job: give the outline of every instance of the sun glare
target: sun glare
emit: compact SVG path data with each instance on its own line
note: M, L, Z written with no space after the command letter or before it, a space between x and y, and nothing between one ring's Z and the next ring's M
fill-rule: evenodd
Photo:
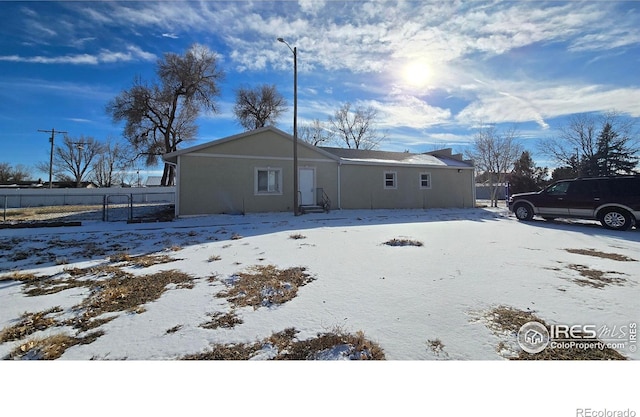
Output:
M403 73L403 77L406 82L411 85L417 87L425 87L428 81L430 73L428 65L426 63L417 61L407 64L404 68Z

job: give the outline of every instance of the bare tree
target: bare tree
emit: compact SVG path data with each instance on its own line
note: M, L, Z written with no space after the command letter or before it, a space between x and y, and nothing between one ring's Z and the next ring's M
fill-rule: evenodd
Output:
M59 180L69 180L74 182L78 188L92 171L92 163L102 152L102 145L92 137L85 137L73 138L65 136L61 145L56 146L54 153L53 167L55 177ZM48 171L48 164L40 164L38 169Z
M287 102L284 98L277 90L275 85L264 84L253 88L244 86L236 90L236 102L234 108L234 113L240 125L246 130L252 130L264 127L268 125L275 125L280 116L286 111Z
M335 133L327 128L326 124L317 119L313 119L311 122L303 124L298 128L298 138L307 143L317 146L323 144L327 144L333 141L335 137Z
M19 182L27 180L31 175L28 169L24 166L19 164L13 167L8 163L0 163L0 183Z
M506 181L507 172L511 170L517 160L522 153L522 147L517 143L518 136L516 128L512 128L503 133L498 132L494 126L482 128L475 135L472 149L467 154L469 158L473 160L477 170L485 173L488 178L490 189L492 207L497 207L497 195L498 187Z
M122 92L107 105L107 113L111 115L115 122L125 121L124 136L140 156L144 155L148 166L157 164L160 155L177 150L180 143L194 139L197 132L196 120L202 110L215 113L219 111L214 99L219 93L218 85L224 74L217 67L217 56L205 46L194 44L182 55L167 52L157 64L158 83L148 85L136 78L131 88ZM172 165L165 164L161 185L173 185L175 172Z
M361 149L374 149L386 138L386 134L377 130L376 125L377 111L372 107L361 107L351 108L351 103L347 102L339 109L335 112L334 116L329 116L329 124L336 133L338 140L342 140L348 148Z
M109 139L103 147L103 151L94 162L93 167L93 178L100 187L111 187L114 185L123 183L124 178L124 171L131 166L131 161L127 158L125 149L122 145L117 143L113 144Z

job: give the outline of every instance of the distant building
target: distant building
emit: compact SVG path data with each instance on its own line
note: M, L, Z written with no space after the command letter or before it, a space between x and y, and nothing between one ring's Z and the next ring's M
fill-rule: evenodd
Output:
M161 176L148 176L145 182L145 187L157 187L161 186L161 182L162 178Z

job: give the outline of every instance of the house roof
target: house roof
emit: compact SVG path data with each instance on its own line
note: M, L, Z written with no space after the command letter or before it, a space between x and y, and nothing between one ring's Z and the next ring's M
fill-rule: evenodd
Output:
M299 141L298 145L312 149L323 154L327 157L348 164L379 165L400 165L454 167L461 168L473 168L473 163L463 160L462 155L452 154L451 149L445 149L423 153L396 152L384 151L314 146L303 141ZM196 152L214 145L220 144L269 131L274 132L292 141L293 136L272 126L245 132L180 150L166 154L162 157L166 162L176 163L178 156L189 153Z
M410 165L434 166L467 167L473 167L469 161L464 161L460 155L453 155L449 149L423 153L395 152L373 150L351 149L328 147L319 147L322 149L337 156L344 162L348 163Z
M161 186L162 184L161 185L162 176L148 176L145 182L145 186L149 187L152 186Z
M178 156L189 153L196 152L209 147L254 135L269 131L273 132L289 140L293 141L293 136L283 131L272 126L267 126L255 130L247 131L234 135L212 141L166 154L163 155L163 160L172 163L176 163ZM332 159L338 159L336 156L323 150L319 147L314 146L303 141L298 141L298 145L300 146L309 148L321 153L325 156Z

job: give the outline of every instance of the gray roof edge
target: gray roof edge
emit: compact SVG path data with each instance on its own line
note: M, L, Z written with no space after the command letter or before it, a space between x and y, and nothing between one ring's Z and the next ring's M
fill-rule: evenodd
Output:
M244 132L211 141L165 154L161 158L166 162L175 162L178 156L198 151L209 147L214 146L242 138L258 134L267 131L271 131L292 141L294 140L293 136L273 126L266 126L266 127ZM322 149L321 147L314 146L298 139L297 141L298 145L317 151L326 157L338 161L339 157Z

